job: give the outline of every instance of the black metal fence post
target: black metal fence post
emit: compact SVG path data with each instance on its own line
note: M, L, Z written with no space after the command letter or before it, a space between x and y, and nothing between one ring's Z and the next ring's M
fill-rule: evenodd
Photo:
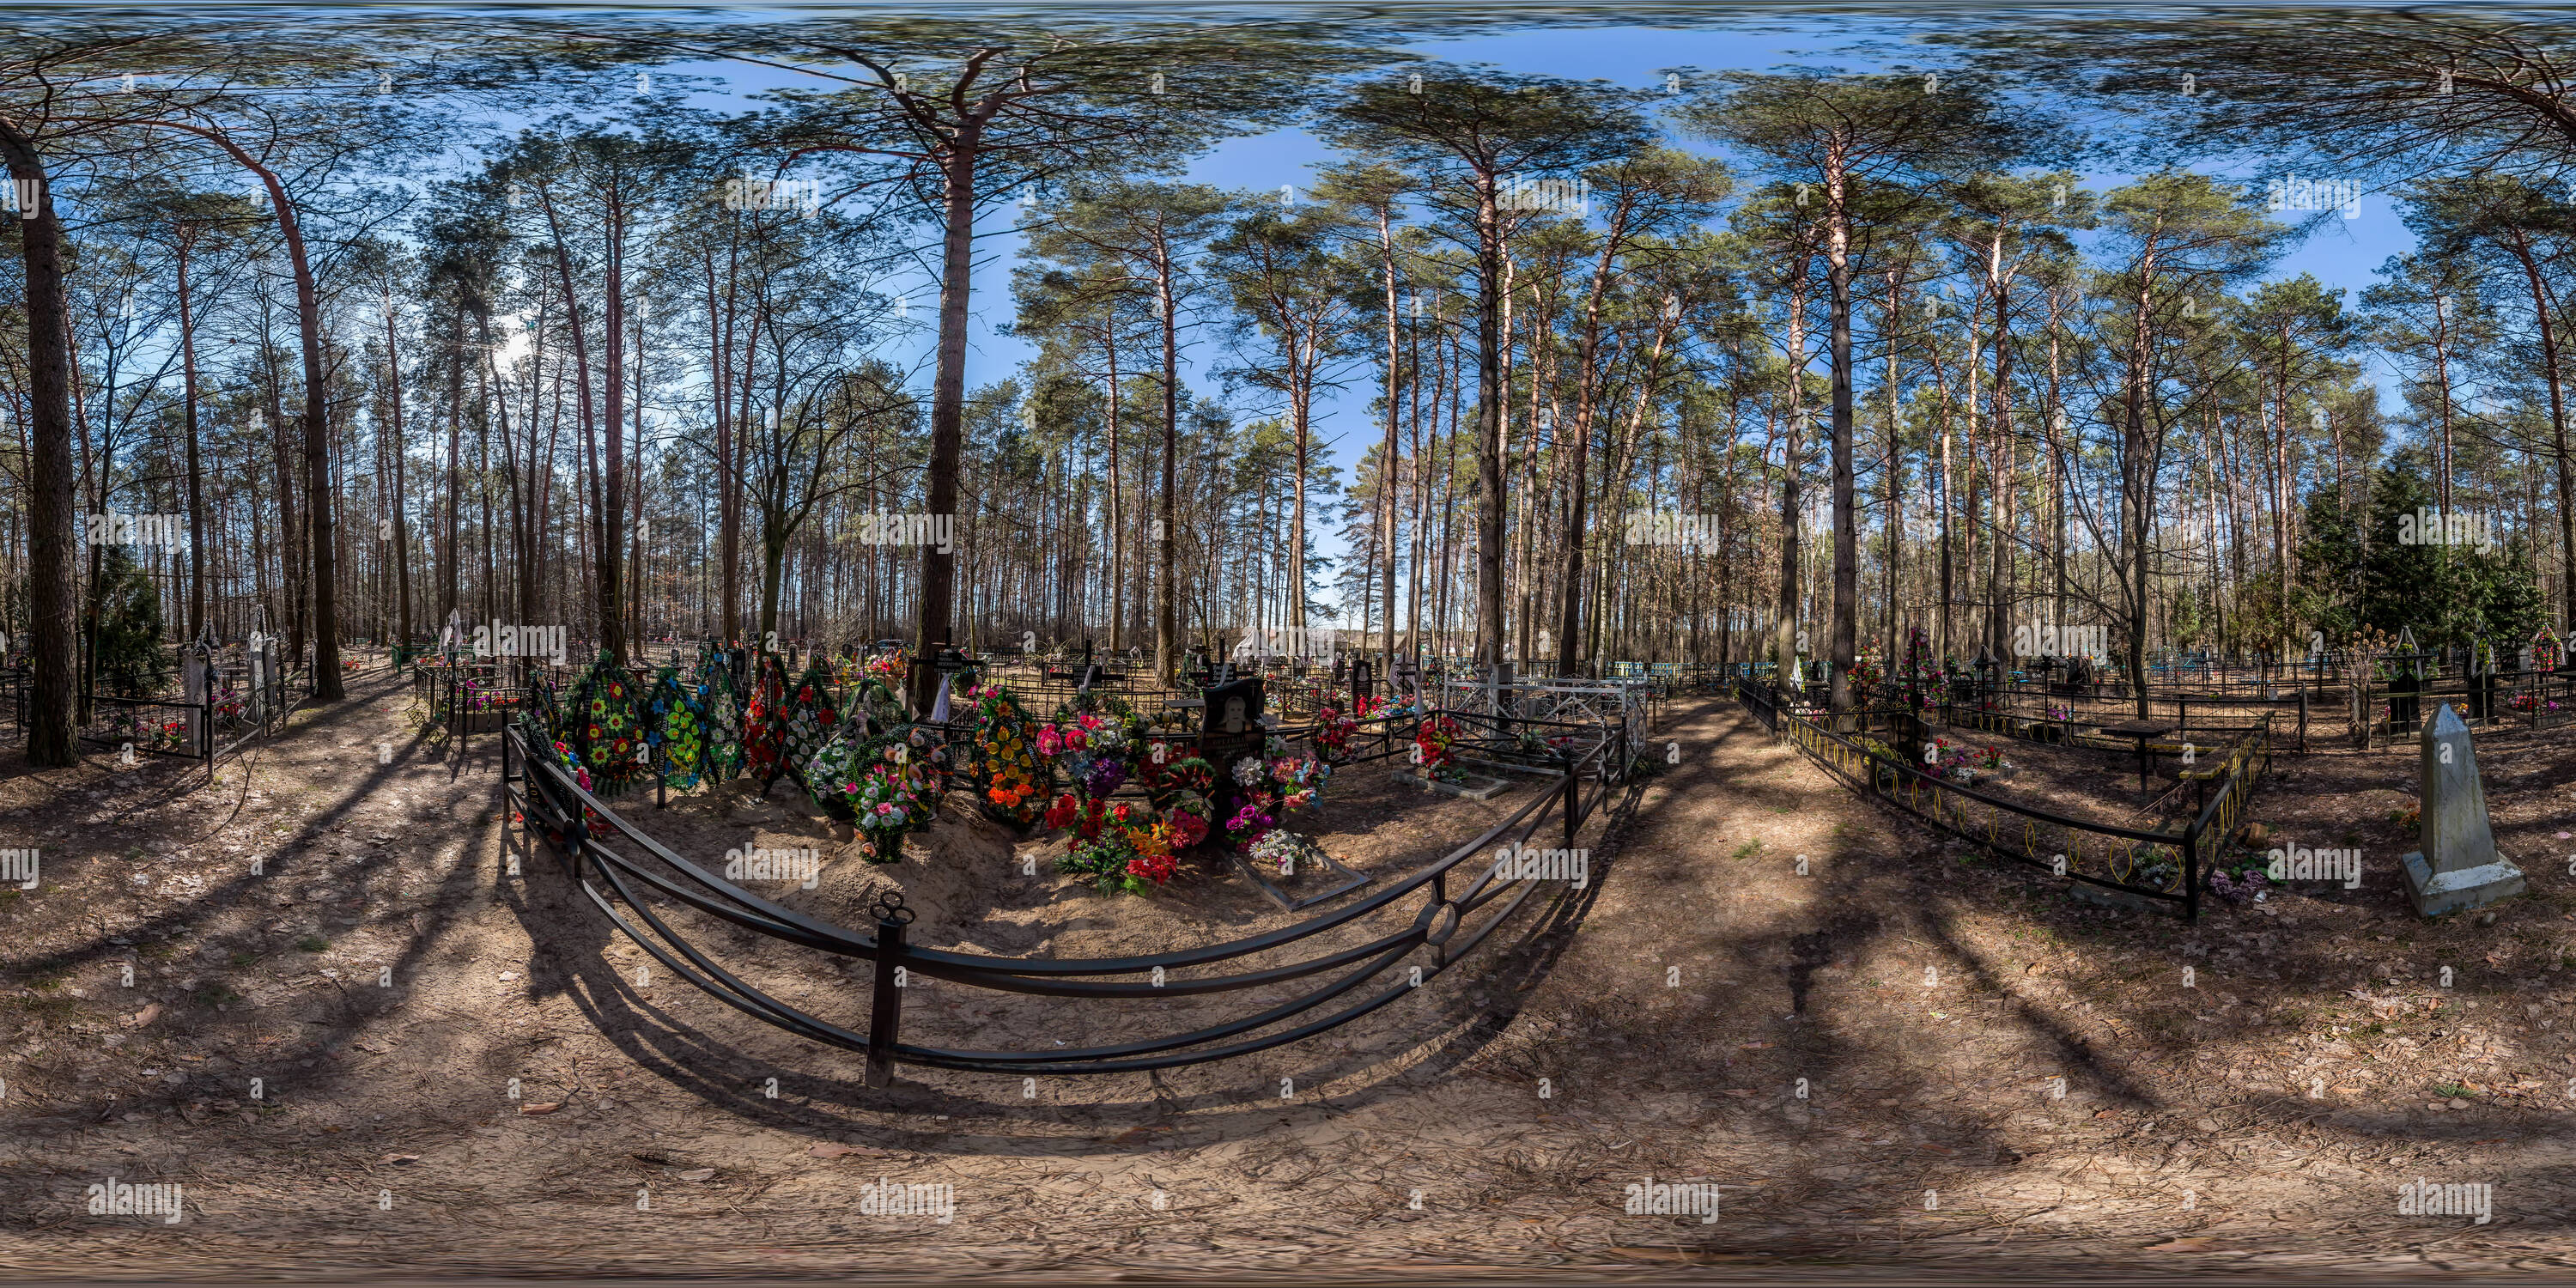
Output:
M893 1054L899 1028L901 989L907 985L904 964L906 927L918 914L904 906L900 891L888 891L872 907L878 918L876 956L864 1081L869 1088L886 1088L893 1081Z
M2184 894L2184 914L2187 923L2196 923L2199 905L2199 875L2198 851L2202 830L2200 819L2196 817L2186 828L2183 861L2185 887ZM2232 781L2222 785L2222 796L2233 787Z
M199 755L204 765L207 784L212 787L215 769L214 692L216 677L211 655L202 658L199 701L195 719Z
M1579 815L1581 791L1581 779L1575 758L1569 753L1563 759L1566 774L1562 801L1564 848L1573 849L1580 822Z

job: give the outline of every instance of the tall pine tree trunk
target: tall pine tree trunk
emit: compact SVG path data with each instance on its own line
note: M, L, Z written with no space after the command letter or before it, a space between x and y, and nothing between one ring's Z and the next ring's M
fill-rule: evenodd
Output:
M70 334L64 293L59 222L51 206L46 169L33 144L12 121L0 117L0 153L19 192L29 354L28 385L31 429L28 515L30 572L28 761L35 766L68 766L78 763L74 709L74 671L77 610L74 592L76 540L69 363Z

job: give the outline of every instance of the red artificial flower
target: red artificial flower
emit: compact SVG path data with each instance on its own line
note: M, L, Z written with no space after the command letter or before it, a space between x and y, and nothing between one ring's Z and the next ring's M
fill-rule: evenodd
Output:
M1051 805L1045 817L1045 826L1050 829L1060 829L1073 825L1080 816L1080 803L1071 793L1059 796Z

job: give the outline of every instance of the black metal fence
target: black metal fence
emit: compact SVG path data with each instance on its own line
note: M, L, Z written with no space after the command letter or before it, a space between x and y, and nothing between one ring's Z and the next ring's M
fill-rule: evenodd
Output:
M1572 850L1588 824L1599 819L1603 835L1634 806L1638 789L1606 740L1560 756L1553 781L1503 820L1407 877L1334 911L1276 930L1219 945L1149 956L1063 960L997 957L920 948L905 939L912 914L896 897L877 906L874 933L844 929L754 895L660 844L577 783L546 755L532 755L523 728L515 724L503 734L503 789L514 818L558 851L565 872L600 913L668 970L747 1015L811 1040L867 1054L868 1084L883 1087L897 1064L1008 1074L1135 1073L1226 1059L1287 1045L1355 1020L1406 996L1455 964L1546 889L1559 901L1577 894L1567 884L1503 878L1477 859L1501 846L1524 846L1553 821L1561 846ZM1137 1041L1019 1051L962 1050L906 1043L901 1038L901 1004L910 973L999 991L1071 998L1165 999L1268 991L1289 981L1318 980L1293 998L1257 1003L1218 1023ZM865 1031L809 1013L751 985L683 936L664 913L676 905L799 947L874 963L872 998ZM1367 938L1346 947L1307 949L1307 941L1347 928ZM1381 747L1358 760L1401 754L1392 727L1381 725Z
M1853 790L1887 807L1995 855L2080 882L2179 905L2186 919L2196 921L2203 875L2216 868L2241 823L2272 753L2269 722L2254 725L2230 745L2214 749L2209 763L2195 766L2200 795L2192 816L2147 830L2076 819L2000 798L1928 772L1916 753L1862 733L1867 717L1825 712L1802 704L1782 705L1768 687L1750 679L1737 682L1735 696L1770 730ZM1844 731L1826 727L1830 721L1850 724Z
M2576 721L2576 663L2553 662L2550 650L2539 650L2535 666L2521 668L2518 656L2460 649L2380 653L2361 660L2340 651L2282 661L2258 655L2222 659L2193 653L2152 657L2143 691L2136 691L2123 671L2040 658L2009 665L1989 661L1914 678L1894 677L1855 695L1860 702L1887 701L2097 722L2142 719L2172 722L2178 730L2244 725L2269 712L2281 734L2279 750L2311 751L2316 745L2379 747L2420 730L2433 711L2447 703L2473 727L2548 730ZM1822 706L1829 688L1817 672L1798 685L1801 700ZM1739 676L1777 681L1770 666L1736 667Z
M196 760L211 769L215 735L215 704L211 693L196 701L127 698L108 695L88 695L83 700L89 716L75 730L79 742L114 749L130 764L135 756L160 756Z
M425 726L463 747L474 733L498 734L517 713L528 708L543 687L567 685L575 671L568 666L554 666L518 659L482 659L466 653L450 652L412 659L410 676L413 696Z
M75 699L75 741L95 748L113 749L122 760L151 756L197 761L211 778L214 766L238 752L249 741L282 728L286 718L312 695L310 652L300 664L289 669L269 653L255 665L240 648L220 648L209 640L183 648L176 692L151 696L81 692ZM29 734L30 681L25 667L0 671L0 711L5 711L21 741Z

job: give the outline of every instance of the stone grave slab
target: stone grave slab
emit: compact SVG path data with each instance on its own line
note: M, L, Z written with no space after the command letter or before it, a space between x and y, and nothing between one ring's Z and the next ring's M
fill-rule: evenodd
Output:
M1463 776L1463 781L1453 782L1434 777L1428 778L1417 776L1416 780L1427 790L1470 800L1487 800L1512 786L1504 779L1485 775L1469 774Z

